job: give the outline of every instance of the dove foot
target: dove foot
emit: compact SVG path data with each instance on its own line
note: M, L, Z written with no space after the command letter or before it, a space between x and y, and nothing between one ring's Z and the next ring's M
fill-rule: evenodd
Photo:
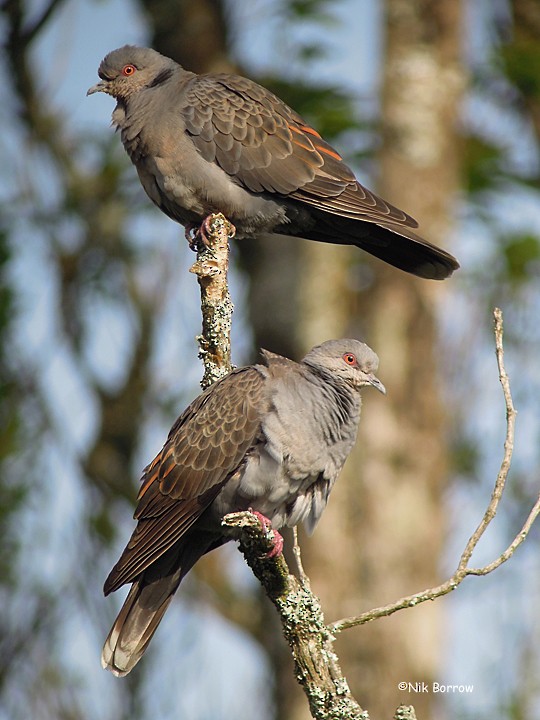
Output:
M249 507L249 512L256 516L260 522L264 532L268 535L272 534L271 539L273 543L273 547L266 555L267 558L272 558L281 555L283 550L284 540L281 534L273 528L270 520L261 513Z
M185 236L189 244L191 250L196 251L200 250L200 245L206 248L210 245L209 235L212 231L210 224L213 215L211 214L204 219L201 224L193 223L187 223L185 226Z

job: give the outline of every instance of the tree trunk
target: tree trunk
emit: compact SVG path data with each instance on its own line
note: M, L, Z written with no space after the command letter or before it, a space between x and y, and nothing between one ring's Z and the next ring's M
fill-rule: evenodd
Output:
M361 297L361 316L367 323L366 339L380 356L380 375L389 393L385 400L366 392L359 441L334 492L320 528L310 543L308 570L328 617L353 614L436 583L445 528L442 493L447 471L446 420L441 397L441 378L437 370L437 309L444 290L440 284L415 279L377 262L375 282ZM419 219L423 236L442 246L449 226L452 201L458 188L459 152L456 121L465 75L460 61L460 4L450 0L387 0L385 17L386 47L382 96L383 143L380 155L380 194ZM398 682L437 680L443 644L441 603L415 609L346 633L336 647L356 698L376 718L388 717L399 702L414 701L419 719L432 717L432 693L418 694L413 698L398 691ZM334 322L327 327L329 336L344 329L343 302L336 302Z

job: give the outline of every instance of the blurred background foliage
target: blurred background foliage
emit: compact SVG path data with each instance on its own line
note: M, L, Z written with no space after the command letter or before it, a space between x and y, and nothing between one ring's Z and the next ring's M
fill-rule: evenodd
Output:
M193 259L181 231L150 205L118 140L105 126L112 101L83 98L110 39L151 45L194 71L241 71L271 88L333 142L366 183L418 218L428 237L457 254L463 268L442 286L403 277L348 249L303 243L240 243L233 247L232 291L236 306L233 351L236 364L254 360L259 345L297 357L313 342L348 333L365 337L381 356L380 376L391 391L385 408L365 401L370 425L314 539L305 541L306 564L330 621L432 585L454 564L461 546L483 512L500 458L505 424L491 342L491 307L502 306L506 321L507 359L519 415L515 467L501 519L482 552L491 560L514 535L538 490L540 373L540 4L535 0L289 0L246 2L242 0L4 0L0 6L2 154L0 170L0 533L0 720L24 718L184 718L194 720L259 718L294 720L308 717L271 610L232 545L206 559L184 586L146 658L126 680L118 681L99 669L99 648L121 600L101 597L102 581L128 537L139 472L160 445L177 414L197 393L200 373L194 338L199 331L198 291L188 269ZM338 649L359 702L376 717L389 717L400 701L416 702L419 717L540 719L537 530L517 557L492 577L471 582L432 610L419 608L372 627L349 631ZM400 697L397 680L475 683L472 696ZM399 153L416 139L442 150L432 166ZM417 90L440 102L431 129ZM404 128L406 113L421 109L413 132ZM418 76L410 75L411 59L420 58Z

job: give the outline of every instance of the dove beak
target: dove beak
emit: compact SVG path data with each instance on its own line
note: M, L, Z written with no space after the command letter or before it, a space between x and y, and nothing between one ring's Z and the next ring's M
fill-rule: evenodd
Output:
M107 92L107 82L105 81L100 81L100 82L93 86L89 88L86 94L87 96L100 92Z
M368 375L367 378L368 383L380 392L385 395L386 395L387 392L385 387L383 384L376 376L372 375Z

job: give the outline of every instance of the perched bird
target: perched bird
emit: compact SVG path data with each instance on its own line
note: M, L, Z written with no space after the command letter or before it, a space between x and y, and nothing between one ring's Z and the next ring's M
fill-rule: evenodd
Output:
M125 46L106 55L98 70L101 81L89 89L87 93L105 92L118 100L112 118L148 196L168 216L185 226L200 226L209 214L221 211L235 226L238 239L271 234L287 235L332 243L355 245L392 265L424 278L444 279L460 266L454 257L415 234L416 220L362 186L337 152L293 110L265 88L248 79L230 74L195 74L149 48Z
M355 441L360 417L361 388L371 385L383 393L387 392L375 375L379 357L365 344L353 339L330 340L312 349L299 363L263 350L264 363L236 369L197 397L175 422L161 451L144 471L135 514L138 524L121 557L108 576L104 588L106 596L128 582L133 585L106 641L102 653L102 665L120 677L128 674L142 656L183 577L203 555L231 539L220 522L228 512L252 509L268 528L292 527L302 522L311 533L327 503L329 493Z

